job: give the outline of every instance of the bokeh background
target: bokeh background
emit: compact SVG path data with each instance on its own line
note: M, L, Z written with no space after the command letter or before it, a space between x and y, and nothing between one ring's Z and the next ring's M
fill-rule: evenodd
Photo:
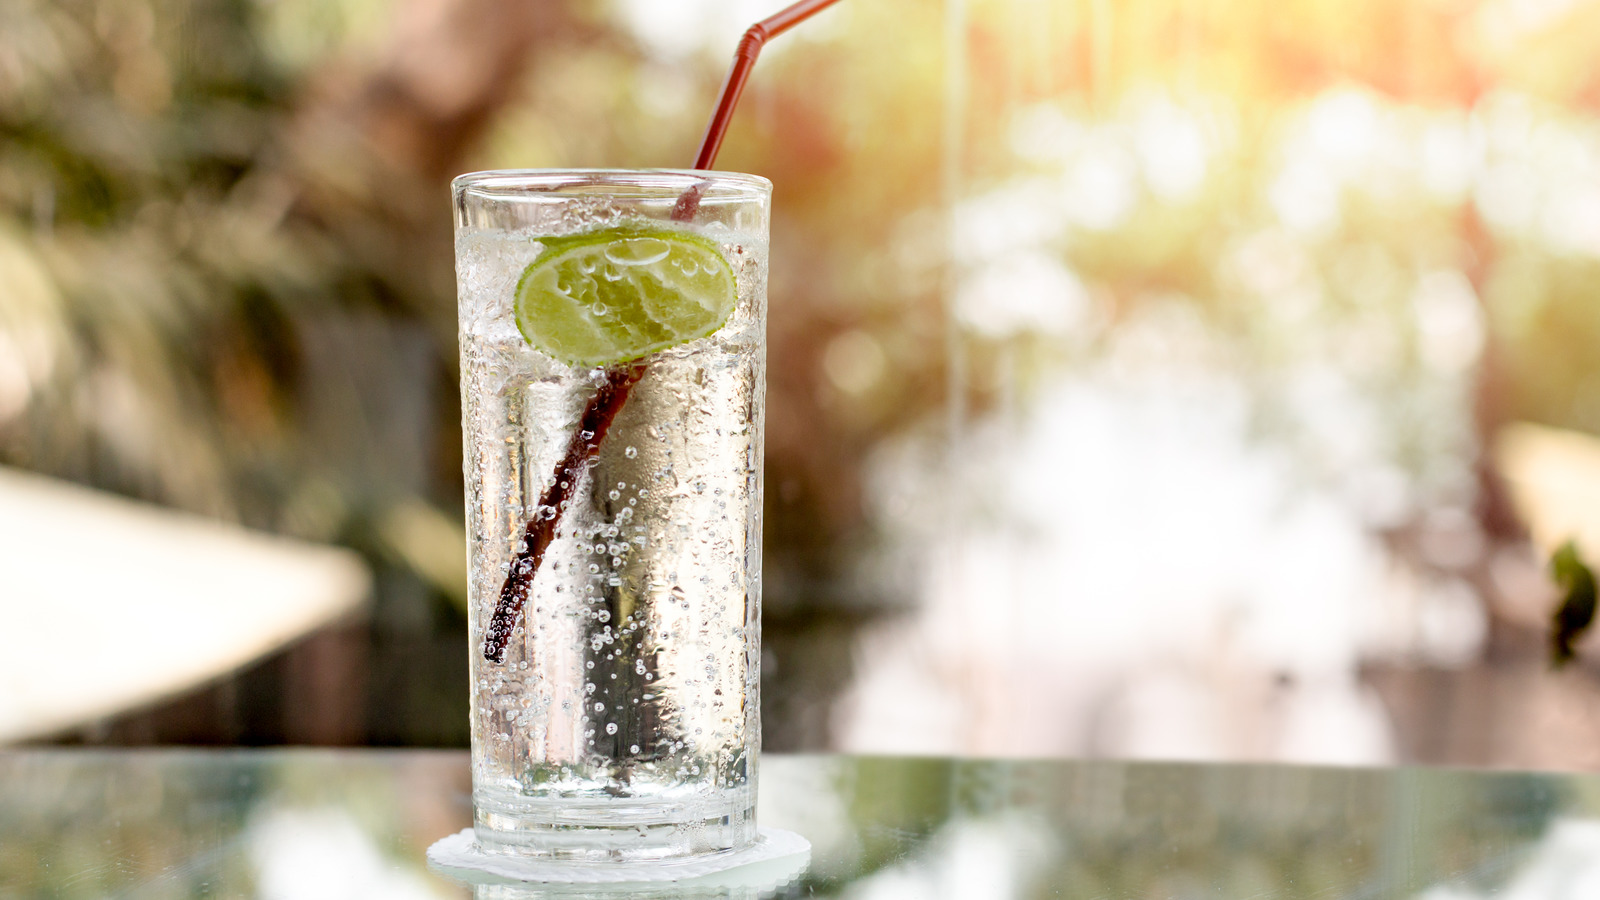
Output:
M1547 623L1562 594L1547 564L1561 542L1600 559L1600 47L1600 5L1569 0L881 0L848 0L767 48L718 162L774 181L763 696L767 749L1566 767L1600 767L1600 644L1582 643L1573 665L1550 666ZM0 742L464 745L468 734L456 328L447 183L457 172L504 167L687 165L740 31L780 5L739 0L8 0L0 20L0 661Z

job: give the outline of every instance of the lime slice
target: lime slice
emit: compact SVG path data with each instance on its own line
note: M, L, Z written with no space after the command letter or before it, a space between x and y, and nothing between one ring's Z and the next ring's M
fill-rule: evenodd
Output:
M736 296L733 269L714 242L685 231L624 226L543 240L544 250L525 270L516 287L515 316L519 330L531 345L564 363L589 366L608 365L636 359L706 336L722 327L734 308Z

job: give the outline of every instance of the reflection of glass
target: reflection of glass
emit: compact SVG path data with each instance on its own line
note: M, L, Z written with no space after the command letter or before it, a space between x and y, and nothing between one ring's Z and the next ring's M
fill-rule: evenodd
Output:
M666 859L735 848L754 838L755 757L759 749L758 672L761 473L768 182L748 175L591 171L469 174L454 183L471 566L474 802L478 840L488 849L585 859ZM478 650L495 629L508 574L528 558L523 536L546 519L556 521L543 561L532 555L526 598L498 662ZM683 323L720 302L702 290L706 277L725 279L726 319L709 332ZM699 335L637 360L638 353L595 361L643 335L653 351L694 327ZM622 398L599 429L591 411L619 383ZM535 309L526 292L548 274L549 305ZM597 444L592 457L568 469L577 439ZM601 300L610 283L631 285L610 308ZM566 270L539 268L564 253L573 260ZM568 490L559 504L547 492L557 483ZM558 359L570 347L578 362Z
M797 889L809 857L803 854L754 864L683 882L619 884L480 884L473 887L473 900L772 900L790 895L791 890Z
M667 884L653 887L635 889L572 885L563 886L547 885L481 885L474 888L473 894L474 900L764 900L778 895L781 886L768 884L767 889L755 886L684 887Z

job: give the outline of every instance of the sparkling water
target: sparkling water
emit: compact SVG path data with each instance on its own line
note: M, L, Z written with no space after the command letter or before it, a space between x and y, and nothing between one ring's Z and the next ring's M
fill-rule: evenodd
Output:
M517 279L541 249L539 228L458 229L457 247L470 576L473 775L478 838L486 847L589 858L643 858L711 852L751 840L759 732L758 680L766 246L763 238L716 224L695 229L718 244L736 271L737 305L729 321L714 334L652 356L581 480L539 570L502 664L485 660L481 642L523 529L539 503L605 370L567 366L532 348L517 331L511 307ZM600 206L598 216L564 215L545 235L618 223Z

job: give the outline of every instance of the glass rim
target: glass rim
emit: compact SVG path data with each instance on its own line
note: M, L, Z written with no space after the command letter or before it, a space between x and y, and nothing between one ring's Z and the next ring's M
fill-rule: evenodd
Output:
M706 199L722 199L771 195L773 184L762 176L731 171L659 168L556 168L552 169L504 169L469 172L451 179L452 192L459 196L468 193L488 198L535 195L547 193L556 194L567 188L606 187L637 188L644 197L682 193L697 185L708 186Z

